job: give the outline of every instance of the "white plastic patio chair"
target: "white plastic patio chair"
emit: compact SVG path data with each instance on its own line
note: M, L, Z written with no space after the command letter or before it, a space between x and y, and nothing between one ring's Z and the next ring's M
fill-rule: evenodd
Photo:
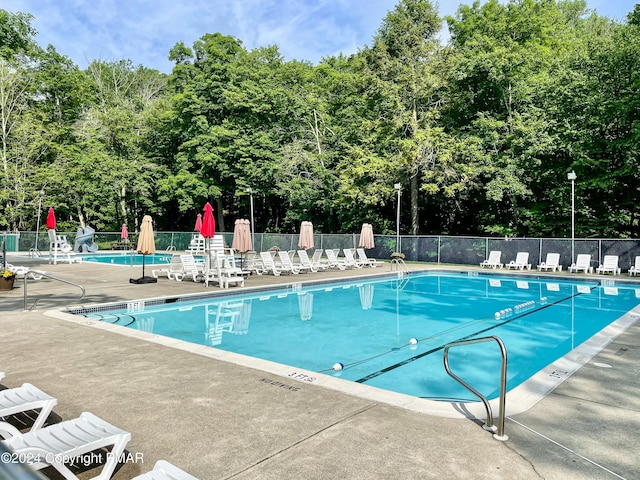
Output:
M640 256L636 256L635 259L635 264L629 268L629 274L630 276L634 276L640 273Z
M193 255L189 254L181 254L180 259L182 266L182 272L173 274L173 276L177 281L181 281L186 278L189 278L195 282L198 282L203 279L204 276L202 267L197 264Z
M602 263L596 270L596 274L603 274L610 273L614 275L620 274L620 268L618 265L619 256L615 255L605 255Z
M71 246L64 235L57 235L55 229L49 229L48 234L50 242L49 249L49 258L48 263L56 265L59 257L66 258L69 264L81 262L81 257L76 257Z
M346 263L343 259L339 259L336 254L335 250L327 249L325 252L327 256L327 263L330 268L337 268L344 271L347 267Z
M211 252L209 257L210 261L209 267L203 275L206 287L211 282L217 282L221 288L229 288L229 284L234 284L244 286L245 279L242 270L230 264L227 256L216 252Z
M537 266L539 271L546 270L544 271L550 270L553 272L557 271L562 271L562 265L559 264L560 257L560 253L547 253L546 260Z
M364 266L359 262L357 261L352 250L348 248L344 248L346 249L343 249L344 257L344 261L347 267L350 268L352 267L357 268L361 268Z
M264 273L270 273L276 276L280 276L281 272L277 265L276 265L271 252L267 251L268 252L260 252L260 256L263 265L266 272Z
M279 251L278 256L280 260L280 269L281 273L283 272L287 273L298 274L300 273L300 269L298 266L294 265L288 252L286 251Z
M77 457L101 448L112 447L109 455L104 455L106 459L101 471L93 480L107 480L111 477L130 438L131 434L112 425L91 413L83 412L78 418L65 421L25 433L21 433L13 426L5 422L0 422L0 436L7 438L3 442L6 447L22 458L26 459L33 469L39 470L49 465L53 466L57 470L67 479L74 479L78 478L64 462L71 462Z
M26 266L16 266L11 264L7 264L7 269L13 272L17 276L22 277L26 276L29 278L36 280L40 280L46 273L46 271L34 269L32 269Z
M571 263L573 264L567 269L571 273L577 273L582 271L586 274L588 273L592 273L593 270L591 266L591 254L578 254L575 263Z
M186 250L186 253L195 254L204 253L205 249L205 238L199 233L193 236L190 242L189 246Z
M153 470L141 475L135 477L131 480L198 480L197 478L189 474L183 470L168 462L163 460L158 460L154 466Z
M501 255L501 251L491 251L488 258L479 264L482 267L489 267L494 269L499 268L503 268L503 264L500 263Z
M311 260L312 265L319 267L317 268L321 268L324 270L328 268L329 268L327 262L322 260L323 249L316 249L313 254Z
M155 279L162 275L166 275L168 279L174 279L177 274L183 275L184 271L180 255L176 254L173 254L169 263L167 266L152 270L152 275Z
M358 260L363 266L376 267L384 264L384 262L376 260L377 259L369 258L366 254L364 248L357 248L356 251L358 256Z
M322 253L322 250L316 250L317 253L314 253L314 257L317 260L310 259L306 250L298 250L298 256L300 260L300 268L309 271L316 272L320 269L324 271L328 268L328 264L320 263L319 259Z
M52 411L53 407L57 404L57 400L36 387L29 383L24 383L21 387L11 388L0 391L0 418L4 418L33 410L40 410L36 419L31 427L31 431L37 430L43 426L46 420Z
M507 269L512 269L510 268L524 270L526 267L529 271L531 269L531 265L528 261L529 253L527 252L518 252L515 261L511 261L505 265Z

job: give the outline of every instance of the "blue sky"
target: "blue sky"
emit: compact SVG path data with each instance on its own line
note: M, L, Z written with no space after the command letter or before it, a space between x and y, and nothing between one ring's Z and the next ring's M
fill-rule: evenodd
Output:
M109 0L0 0L0 8L13 12L24 12L34 15L33 27L38 31L37 41L41 46L54 45L57 51L71 58L83 70L94 59L113 61L124 59L169 73L173 65L167 59L170 48L180 41L189 46L204 34L218 32L238 38L247 49L276 44L286 60L299 59L316 63L322 58L340 53L351 54L369 43L387 12L393 9L398 0ZM588 0L588 7L613 19L622 20L640 0ZM438 5L441 16L454 14L460 4L471 4L473 0L439 0Z

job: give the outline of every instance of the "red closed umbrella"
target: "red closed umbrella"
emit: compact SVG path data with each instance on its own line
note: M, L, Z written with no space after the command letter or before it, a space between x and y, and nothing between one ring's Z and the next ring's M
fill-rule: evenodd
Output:
M123 239L128 239L128 231L126 223L124 223L122 224L121 237Z
M47 229L54 230L55 230L56 226L56 219L55 215L54 210L51 206L48 211L46 222Z
M215 221L213 215L213 208L208 201L203 208L204 212L202 226L200 230L200 234L206 239L205 244L205 250L209 256L210 254L210 241L207 239L213 238L215 234ZM208 257L205 263L206 273L207 277L209 272L210 257Z
M198 213L194 228L194 231L198 231L199 232L201 231L203 222L202 221L202 214Z
M213 238L215 234L215 221L213 215L213 208L208 201L203 208L204 214L200 231L201 235L205 238Z

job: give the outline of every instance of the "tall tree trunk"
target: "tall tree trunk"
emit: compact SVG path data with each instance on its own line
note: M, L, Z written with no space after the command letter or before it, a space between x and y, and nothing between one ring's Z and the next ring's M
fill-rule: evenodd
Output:
M219 196L216 200L218 216L218 225L216 229L216 231L218 231L222 232L226 231L225 228L223 210L223 206L222 201L220 197Z
M120 207L123 220L124 223L127 223L127 218L126 203L125 199L126 193L126 187L123 186L121 189L120 196Z
M419 214L418 205L419 195L418 174L416 173L410 177L410 184L411 216L411 231L413 235L417 235L419 230Z

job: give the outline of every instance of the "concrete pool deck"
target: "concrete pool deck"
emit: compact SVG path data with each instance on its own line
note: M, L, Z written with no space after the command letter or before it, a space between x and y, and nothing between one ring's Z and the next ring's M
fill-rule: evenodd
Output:
M640 325L636 322L542 400L527 411L509 416L506 422L507 442L498 442L474 420L442 418L308 384L205 356L53 317L49 311L72 305L86 305L146 298L220 291L190 282L177 283L161 277L157 284L131 285L129 279L141 276L141 267L118 267L86 263L49 265L40 260L8 255L10 264L28 265L85 287L87 295L80 301L78 288L48 279L28 282L28 306L37 298L36 311L23 311L23 285L21 279L12 292L0 292L1 336L0 343L0 368L6 375L1 384L11 388L29 381L59 400L54 412L65 420L87 410L132 433L129 460L112 478L124 480L151 469L157 459L166 459L201 479L393 479L434 478L575 479L640 478L640 466L634 446L640 441ZM376 273L379 269L288 276L252 276L246 283L247 287ZM425 265L410 265L410 269L424 269ZM458 272L475 269L457 266Z

